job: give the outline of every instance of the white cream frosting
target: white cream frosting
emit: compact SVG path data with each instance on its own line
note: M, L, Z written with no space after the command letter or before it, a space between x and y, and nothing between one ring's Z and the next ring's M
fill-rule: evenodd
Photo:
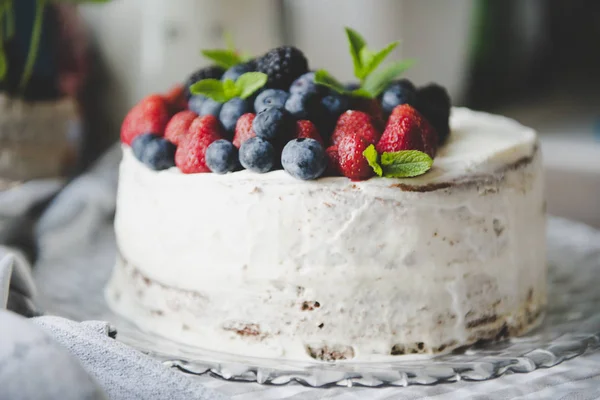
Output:
M413 180L376 178L356 183L344 178L325 178L310 182L296 180L282 170L260 175L245 171L224 175L209 174L183 175L176 169L152 172L134 158L129 148L124 148L115 225L121 257L106 295L114 308L143 327L172 338L211 349L247 355L309 359L308 349L342 352L346 358L363 359L389 355L392 348L401 353L442 351L484 338L524 332L539 321L546 297L544 233L545 219L541 164L535 132L509 119L455 108L451 119L452 135L446 146L441 149L430 172Z

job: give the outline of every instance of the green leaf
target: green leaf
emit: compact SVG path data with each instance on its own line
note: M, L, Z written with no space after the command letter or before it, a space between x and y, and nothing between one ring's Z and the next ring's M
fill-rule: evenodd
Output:
M360 70L358 74L355 73L356 78L362 81L365 79L368 74L366 67L370 64L375 56L375 53L370 50L366 47L363 47L360 52L359 55L361 66Z
M376 53L371 53L363 62L363 73L366 77L368 76L379 67L379 66L388 56L399 44L399 42L393 42L380 51Z
M214 62L218 65L226 69L228 69L242 62L241 58L239 56L236 52L230 50L216 49L210 50L202 50L201 52L203 56L209 59Z
M266 74L259 72L249 72L243 74L239 77L235 83L236 88L238 92L237 96L243 99L247 99L248 98L267 83L268 77Z
M374 98L384 91L391 82L413 65L414 61L412 60L405 60L390 64L382 69L368 76L363 85L362 84L362 89L366 90Z
M415 177L424 174L431 168L433 161L429 155L420 151L414 150L403 150L405 151L391 152L392 153L384 152L381 156L381 164L383 171L383 177L402 178Z
M368 148L363 151L363 156L365 157L368 162L368 163L376 174L381 177L383 173L382 168L379 164L378 159L379 157L374 145L371 144L371 145L367 147Z
M6 76L8 68L8 65L6 55L3 48L1 49L0 50L0 81L4 80Z
M371 93L361 88L354 90L349 94L353 97L358 97L369 98L369 99L373 98L371 95Z
M197 82L190 86L190 92L195 95L203 95L212 99L218 102L224 103L229 100L225 94L223 82L219 80L213 79L206 79Z
M228 100L235 97L239 94L240 91L233 80L229 79L227 79L222 83L223 87L223 91L225 96Z
M316 84L327 87L337 92L342 94L346 94L347 92L343 84L338 81L330 74L325 70L321 69L321 70L316 71L314 81Z
M346 33L349 46L349 50L353 61L354 67L354 74L357 78L362 74L362 67L363 67L360 54L362 49L366 47L366 43L363 37L357 32L349 27L345 27L345 31Z

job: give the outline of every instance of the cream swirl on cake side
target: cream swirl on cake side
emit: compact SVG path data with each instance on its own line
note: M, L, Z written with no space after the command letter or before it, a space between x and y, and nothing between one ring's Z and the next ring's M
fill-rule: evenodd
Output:
M452 134L448 143L441 149L430 172L415 179L374 178L357 183L345 178L324 178L314 181L297 181L282 170L259 175L245 170L226 175L206 174L184 175L174 168L156 173L136 160L128 147L124 147L115 224L120 255L106 295L113 308L142 327L177 341L228 353L293 359L368 360L383 356L417 353L439 353L483 339L495 339L524 333L540 322L546 302L545 223L541 158L535 132L509 119L455 108L451 117Z

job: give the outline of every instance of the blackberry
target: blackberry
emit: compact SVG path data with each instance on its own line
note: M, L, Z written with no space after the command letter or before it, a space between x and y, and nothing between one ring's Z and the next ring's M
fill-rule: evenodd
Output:
M308 72L308 61L302 52L296 48L291 46L283 46L271 50L257 60L257 71L265 73L268 77L267 88L273 88L287 90L295 79Z
M215 65L203 68L195 72L189 76L185 83L186 91L186 95L188 99L192 96L189 90L190 86L197 82L201 80L208 79L221 79L225 71L222 67Z

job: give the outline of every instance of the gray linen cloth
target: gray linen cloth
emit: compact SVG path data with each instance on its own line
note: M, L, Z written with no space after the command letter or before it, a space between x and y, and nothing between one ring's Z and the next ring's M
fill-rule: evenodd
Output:
M34 219L40 214L37 208L55 195L62 185L58 182L39 182L18 186L0 193L0 245L0 400L39 399L223 399L227 397L213 390L205 388L198 379L167 367L155 360L114 339L117 333L107 322L97 321L78 322L54 316L40 316L28 319L21 316L38 316L46 308L37 286L43 286L39 279L35 285L30 260L54 260L58 255L79 254L81 258L76 261L85 262L85 255L76 251L95 240L96 228L110 221L114 212L114 198L117 180L116 169L119 153L115 147L87 173L71 182L54 200L42 216L34 230ZM40 279L51 279L67 287L79 284L61 276L58 270ZM55 287L53 296L61 299L60 287Z

